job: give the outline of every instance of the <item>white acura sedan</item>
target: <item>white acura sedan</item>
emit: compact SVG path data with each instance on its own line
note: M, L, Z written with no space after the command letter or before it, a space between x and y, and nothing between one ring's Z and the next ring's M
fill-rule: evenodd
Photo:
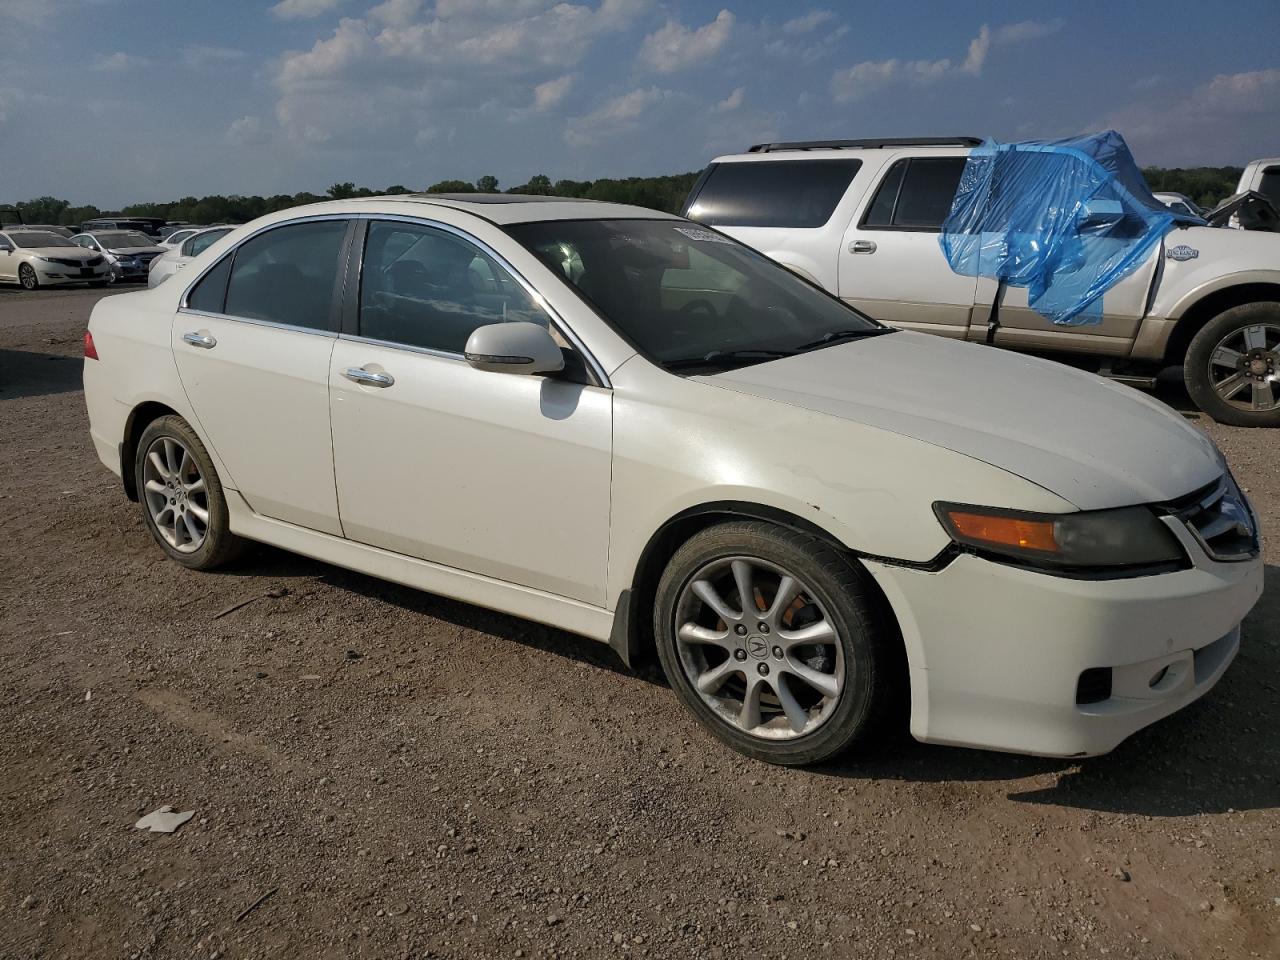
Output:
M879 325L745 246L693 222L625 205L507 196L397 196L332 202L275 213L223 236L168 285L100 301L86 332L85 387L93 441L169 558L197 570L227 562L248 539L607 641L628 663L655 651L677 696L709 730L746 755L786 765L818 762L871 735L897 696L910 697L912 734L924 741L1060 756L1097 755L1212 688L1238 651L1241 622L1262 591L1256 518L1211 441L1142 394L1060 365Z

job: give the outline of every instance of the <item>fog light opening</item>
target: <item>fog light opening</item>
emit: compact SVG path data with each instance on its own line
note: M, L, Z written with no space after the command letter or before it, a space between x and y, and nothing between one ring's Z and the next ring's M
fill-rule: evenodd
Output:
M1149 682L1149 687L1153 689L1159 685L1167 675L1169 671L1169 667L1167 664L1153 675Z

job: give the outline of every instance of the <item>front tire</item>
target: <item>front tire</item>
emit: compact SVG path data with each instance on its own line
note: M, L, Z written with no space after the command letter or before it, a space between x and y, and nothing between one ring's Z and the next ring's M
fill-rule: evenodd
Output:
M1184 363L1184 377L1187 389L1196 406L1218 422L1245 427L1280 426L1280 302L1254 302L1230 308L1209 321L1191 340Z
M675 552L659 583L654 615L656 645L666 676L682 702L720 739L746 756L783 766L824 762L871 735L895 699L902 649L873 602L865 571L828 543L816 537L759 521L734 521L700 531Z
M245 542L230 532L228 508L220 481L205 447L187 422L178 415L160 417L148 425L139 441L135 458L135 482L146 525L161 548L175 562L192 569L209 570L231 561L242 552Z
M34 291L38 289L40 285L38 277L33 267L26 263L19 265L19 281L22 288L28 291Z

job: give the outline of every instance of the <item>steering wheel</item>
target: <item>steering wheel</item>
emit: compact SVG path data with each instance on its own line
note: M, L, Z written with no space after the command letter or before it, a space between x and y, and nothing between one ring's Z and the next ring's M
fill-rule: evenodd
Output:
M678 314L682 317L692 317L699 314L704 314L713 317L719 317L718 312L714 306L709 300L703 299L696 299L687 302L680 307Z

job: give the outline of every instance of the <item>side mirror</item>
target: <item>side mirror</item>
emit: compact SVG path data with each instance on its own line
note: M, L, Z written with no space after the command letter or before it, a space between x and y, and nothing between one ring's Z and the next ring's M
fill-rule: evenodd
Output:
M464 354L466 360L477 369L495 372L522 374L547 374L560 372L564 367L564 360L559 346L545 327L531 322L523 321L489 324L478 328L471 333L466 344Z

